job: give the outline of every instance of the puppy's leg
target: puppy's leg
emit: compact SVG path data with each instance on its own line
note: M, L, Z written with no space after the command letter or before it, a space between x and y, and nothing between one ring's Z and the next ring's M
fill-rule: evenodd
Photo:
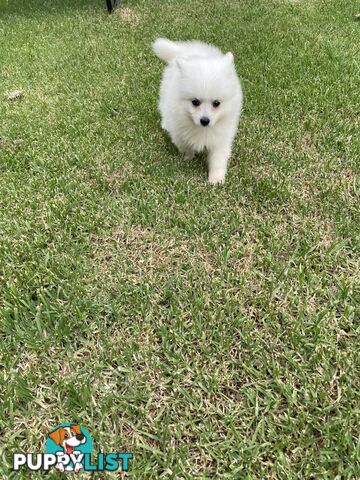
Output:
M208 159L208 177L209 183L214 184L221 184L225 182L225 178L227 169L227 165L231 154L231 144L227 144L220 147L215 147L209 150Z
M186 145L185 145L180 141L177 139L173 139L173 143L175 144L178 149L180 153L184 155L184 159L188 161L193 159L195 155L195 151L190 147Z
M187 149L183 151L184 155L184 159L187 161L191 161L194 158L195 154L194 150L187 148Z

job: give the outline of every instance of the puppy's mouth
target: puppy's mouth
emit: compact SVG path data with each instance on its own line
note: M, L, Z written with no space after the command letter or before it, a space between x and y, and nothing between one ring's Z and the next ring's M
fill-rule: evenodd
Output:
M72 445L66 444L65 445L66 453L69 455L73 453L74 447Z

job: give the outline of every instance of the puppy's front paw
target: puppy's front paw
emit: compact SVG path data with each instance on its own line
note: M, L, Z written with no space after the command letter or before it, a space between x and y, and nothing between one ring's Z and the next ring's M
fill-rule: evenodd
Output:
M208 180L210 184L214 185L219 184L224 184L225 180L225 176L226 172L221 170L217 170L215 171L210 171Z
M83 465L80 463L76 463L74 469L75 473L77 473L81 470L83 469Z
M195 154L196 153L192 151L189 151L185 152L184 156L184 160L186 161L190 161L194 158Z

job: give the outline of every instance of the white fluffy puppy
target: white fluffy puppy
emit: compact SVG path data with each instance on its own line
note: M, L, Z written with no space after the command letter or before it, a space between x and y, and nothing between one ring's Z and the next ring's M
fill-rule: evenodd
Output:
M153 49L157 56L168 63L163 75L160 91L159 107L162 117L162 126L169 134L173 142L187 159L192 159L195 153L204 149L208 151L209 182L215 184L224 182L228 163L231 153L232 144L236 133L243 97L239 80L235 70L232 53L223 54L218 48L198 41L176 42L160 38L152 44Z

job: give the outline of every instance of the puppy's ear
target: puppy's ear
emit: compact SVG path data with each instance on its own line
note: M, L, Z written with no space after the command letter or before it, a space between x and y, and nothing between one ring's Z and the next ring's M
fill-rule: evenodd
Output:
M64 430L61 427L56 430L52 432L49 434L49 438L51 438L57 445L61 445L62 430Z
M187 62L186 59L182 58L183 57L180 57L176 58L175 62L179 70L183 73L185 71Z
M81 429L79 425L71 425L71 430L72 430L77 434L81 434L81 432L82 434Z
M226 63L231 64L233 63L234 58L232 53L230 52L229 52L225 54L225 57Z

